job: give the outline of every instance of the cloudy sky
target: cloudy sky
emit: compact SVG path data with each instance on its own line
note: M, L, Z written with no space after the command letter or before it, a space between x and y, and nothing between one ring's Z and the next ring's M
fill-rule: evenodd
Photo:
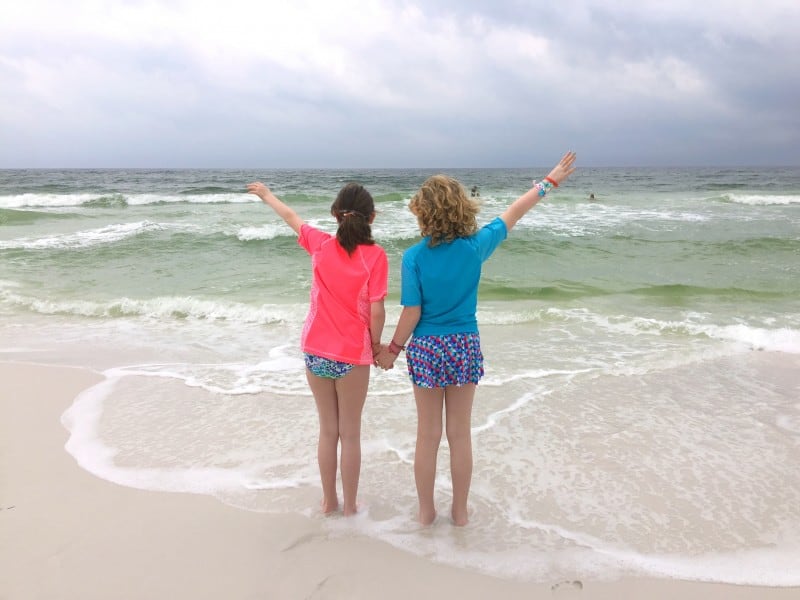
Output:
M566 149L577 150L582 166L800 165L800 2L796 0L563 0L556 2L509 0L213 0L0 0L0 167L507 167L549 164Z

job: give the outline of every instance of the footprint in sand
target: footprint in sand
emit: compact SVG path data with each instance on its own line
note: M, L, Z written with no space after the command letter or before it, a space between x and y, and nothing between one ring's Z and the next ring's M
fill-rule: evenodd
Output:
M555 597L562 598L577 597L577 596L583 588L582 582L578 580L574 580L572 581L565 581L554 584L550 587Z
M357 593L355 576L351 573L343 573L330 575L321 580L311 594L307 596L308 600L319 600L331 598L354 598L359 597Z

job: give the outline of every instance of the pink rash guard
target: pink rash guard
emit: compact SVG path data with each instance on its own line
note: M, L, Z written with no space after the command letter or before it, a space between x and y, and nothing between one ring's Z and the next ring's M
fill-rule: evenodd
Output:
M388 262L384 249L378 245L358 245L351 255L340 245L335 236L319 230L307 224L302 225L298 242L312 257L312 285L310 295L310 306L301 337L301 349L306 353L356 365L373 365L370 330L371 303L386 298L388 285Z

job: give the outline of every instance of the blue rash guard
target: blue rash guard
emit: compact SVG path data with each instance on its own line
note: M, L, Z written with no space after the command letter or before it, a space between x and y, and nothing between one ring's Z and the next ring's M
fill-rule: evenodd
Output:
M430 238L426 237L406 251L403 255L401 281L401 305L406 306L421 306L421 317L413 333L415 337L459 333L478 333L476 316L478 288L482 265L507 236L507 229L503 220L498 217L480 229L475 234L431 247L429 245Z

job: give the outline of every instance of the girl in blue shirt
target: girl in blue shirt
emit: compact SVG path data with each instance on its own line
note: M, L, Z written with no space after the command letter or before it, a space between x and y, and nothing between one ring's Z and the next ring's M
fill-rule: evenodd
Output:
M418 418L414 468L419 505L418 521L426 526L435 520L434 487L438 449L442 437L443 409L446 414L446 432L449 446L453 496L451 514L454 525L462 526L468 523L467 502L472 473L471 412L477 383L484 374L482 355L476 317L478 288L481 267L514 226L552 187L556 187L574 172L575 153L569 151L543 180L517 199L498 217L479 230L476 221L478 203L468 198L459 182L445 175L436 175L426 180L410 202L409 209L417 218L423 239L404 253L402 262L401 299L403 309L391 342L376 356L376 364L386 369L392 368L399 351L406 350L408 370L413 386ZM414 334L407 348L403 344Z

